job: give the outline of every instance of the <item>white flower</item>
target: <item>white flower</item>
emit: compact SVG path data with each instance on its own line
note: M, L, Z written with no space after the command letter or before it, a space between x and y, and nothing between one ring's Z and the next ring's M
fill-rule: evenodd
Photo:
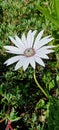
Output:
M12 64L16 62L17 62L16 67L15 65L15 70L20 69L18 68L23 67L24 70L26 70L29 64L35 69L35 64L36 62L42 66L45 67L45 65L42 59L48 59L50 58L46 55L52 52L54 52L54 50L49 49L55 47L53 46L47 46L45 45L54 39L53 37L52 39L50 35L43 38L41 38L43 34L44 30L40 31L36 37L35 39L35 37L36 31L37 33L36 29L35 31L30 30L27 35L27 38L24 33L21 38L21 39L16 35L15 34L15 39L10 36L11 37L9 37L12 42L13 42L15 46L4 46L5 49L7 49L6 52L14 54L17 54L17 56L14 56L6 61L4 64L7 64L7 66Z

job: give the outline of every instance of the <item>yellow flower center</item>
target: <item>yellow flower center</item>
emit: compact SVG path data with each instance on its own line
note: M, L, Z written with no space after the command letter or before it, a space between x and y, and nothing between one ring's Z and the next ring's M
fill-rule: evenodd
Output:
M29 48L25 50L24 53L24 54L26 57L30 57L34 55L35 54L35 50L33 48Z

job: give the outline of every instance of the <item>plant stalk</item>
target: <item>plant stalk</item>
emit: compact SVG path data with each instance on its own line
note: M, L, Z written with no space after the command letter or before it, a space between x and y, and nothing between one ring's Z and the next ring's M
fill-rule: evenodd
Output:
M44 90L38 82L36 78L35 69L34 71L34 78L35 82L42 92L46 97L47 98L49 99L49 96Z

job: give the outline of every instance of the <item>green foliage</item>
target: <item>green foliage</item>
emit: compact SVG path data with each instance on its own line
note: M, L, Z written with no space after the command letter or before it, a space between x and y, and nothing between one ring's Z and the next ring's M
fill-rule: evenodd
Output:
M36 109L40 109L40 108L44 107L45 103L46 102L42 99L40 99L38 103L36 105Z
M28 2L24 1L20 0L22 1L17 0L15 3L15 0L14 1L10 0L12 1L3 0L2 3L0 0L0 4L2 9L1 10L3 11L3 15L1 11L1 17L2 17L1 21L0 25L1 23L0 32L0 46L2 46L8 44L12 44L8 42L10 41L9 40L8 37L11 36L15 36L13 35L18 34L20 37L23 32L28 33L26 32L30 29L35 30L35 29L39 30L41 28L42 22L43 21L44 21L42 17L40 20L38 18L39 16L37 12L36 13L36 8L33 7L35 7L34 3L36 2L32 1L32 0L27 3Z
M13 122L16 121L20 120L21 118L22 117L18 117L16 112L14 108L13 107L10 113L10 115L6 112L4 113L2 109L0 113L0 118L4 119L5 121L6 119L6 122L9 120Z
M15 110L14 109L13 107L9 117L8 118L9 120L13 122L14 121L19 121L17 120L21 119L21 117L17 117L17 114Z
M41 5L35 4L37 9L42 13L43 13L43 14L47 19L51 21L52 24L53 22L53 26L54 24L56 28L59 29L59 25L58 27L59 23L59 10L58 12L59 6L59 0L53 0L50 7L48 3L48 6L50 8L47 8L39 6ZM53 6L54 15L52 15L52 8Z
M59 28L58 23L59 25L59 22L55 19L54 18L50 13L49 10L46 9L38 5L36 5L37 9L44 14L46 18L50 20L57 28Z
M48 91L49 91L54 88L55 84L55 79L52 79L52 75L50 71L46 71L46 72L43 76L43 80L45 84Z
M50 103L49 112L48 125L48 130L58 130L59 128L59 99L53 97ZM57 106L57 107L56 108L56 106Z
M56 80L58 87L59 90L59 72L57 72Z
M32 112L32 117L31 117L27 114L24 118L25 123L26 123L29 127L30 125L29 130L35 130L33 129L39 130L43 130L43 128L39 125L41 124L38 124L37 116L35 112L33 114Z
M58 100L59 94L59 0L34 0L36 1L30 0L9 0L11 1L5 0L0 0L0 126L5 121L11 120L12 122L16 121L14 128L16 130L20 129L23 130L59 130L59 98ZM23 32L24 32L26 35L29 29L35 30L36 29L39 31L43 29L45 30L45 32L44 36L50 34L54 37L54 42L50 44L52 45L52 44L56 45L54 54L49 55L50 59L46 63L46 67L44 68L37 66L36 74L38 82L41 84L42 88L44 88L49 95L50 92L51 96L51 100L49 100L44 96L36 85L34 81L33 74L34 73L33 69L29 66L25 73L21 67L17 72L13 71L14 65L6 67L3 63L10 57L10 54L6 54L4 49L3 46L6 45L12 45L14 44L9 41L9 36L14 36L16 33L20 38ZM10 112L8 112L9 107L10 108Z
M55 13L58 20L59 20L59 10L58 12L59 8L59 0L53 0L52 5L53 3L53 8L55 9Z

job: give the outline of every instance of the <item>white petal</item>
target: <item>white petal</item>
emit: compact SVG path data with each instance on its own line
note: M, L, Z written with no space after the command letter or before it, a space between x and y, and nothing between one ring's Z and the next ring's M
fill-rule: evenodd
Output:
M7 66L12 64L18 61L18 59L19 61L21 57L19 56L15 56L11 58L10 58L3 63L8 65Z
M15 69L16 70L17 70L22 67L22 62L20 61L16 64Z
M34 41L34 37L37 31L38 30L36 30L32 32L32 36L31 47L33 46Z
M34 47L35 47L37 43L38 43L41 38L43 34L44 30L40 31L40 32L37 36L35 40Z
M29 60L31 66L35 69L35 63L34 56L32 57L30 57Z
M37 54L36 52L36 56L37 56L44 59L49 59L49 57L45 54L42 52L43 53L38 52Z
M42 50L43 51L47 50L54 47L55 46L45 46L41 47L35 51L37 52Z
M27 38L28 48L31 48L32 40L32 30L30 30L27 35Z
M36 34L37 30L34 30L32 33L33 36Z
M48 53L54 52L54 50L50 50L48 49L52 48L56 46L44 46L39 49L35 51L37 52L35 53L39 54L40 57L42 55L43 58L45 54L50 54Z
M42 66L45 67L45 65L41 58L39 56L35 56L35 61Z
M44 49L44 47L43 47L36 51L37 53L48 54L54 52L54 50Z
M23 55L25 53L13 51L6 51L7 53L14 54L18 54Z
M24 49L25 49L25 46L20 38L16 35L15 34L15 38L18 44L18 47Z
M21 56L20 61L16 64L15 69L16 70L23 66L24 58L24 56ZM25 60L25 62L26 62L26 61Z
M9 38L16 46L20 48L20 43L18 43L15 39L10 36L9 37Z
M53 45L49 46L44 46L38 49L38 50L42 48L42 49L46 49L53 48L56 46L51 46Z
M35 44L34 43L34 48L37 50L38 49L44 45L45 45L54 39L55 38L49 38L45 37L43 38L38 42Z
M45 54L49 54L54 52L54 50L45 50Z
M23 32L22 39L21 37L23 44L24 42L24 44L27 49L28 46L26 37L24 33Z
M7 51L5 52L16 54L23 54L23 50L13 46L5 46L3 47L9 51Z
M32 30L30 30L27 35L27 40L25 34L23 32L22 38L21 38L27 49L28 47L31 48L32 46L34 41L34 37L37 31L38 30L36 30L32 32Z
M28 68L29 62L29 58L27 58L25 57L23 61L23 67L24 71Z

